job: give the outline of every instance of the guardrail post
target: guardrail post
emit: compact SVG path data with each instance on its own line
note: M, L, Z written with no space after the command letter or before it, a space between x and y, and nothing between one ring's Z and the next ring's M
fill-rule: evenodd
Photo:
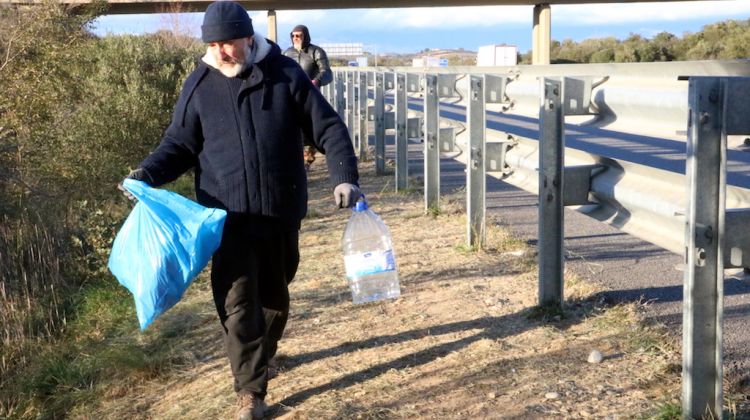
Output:
M722 418L722 341L721 332L723 289L723 263L722 254L725 207L725 187L726 137L722 133L722 114L723 96L721 78L698 77L689 79L689 120L687 150L688 207L686 214L686 261L684 275L683 321L683 381L682 394L683 416L691 418L700 418L709 413L714 418Z
M395 191L400 191L408 188L408 142L406 130L408 108L407 107L406 82L406 75L403 73L396 73L396 83L394 103L395 103L396 137L395 135L396 153L395 186Z
M330 83L326 85L321 87L321 93L323 96L329 103L330 104L331 102L329 94L329 90L332 83Z
M384 76L383 72L375 72L375 79L374 127L375 135L375 152L376 174L381 175L385 174L385 147L384 96Z
M467 224L468 230L467 235L469 247L483 247L485 240L486 175L485 168L485 139L486 121L483 76L471 75L469 79L469 97L467 111L467 122L469 134L469 148L470 152L467 171L467 209L468 217Z
M539 226L538 230L539 244L538 248L539 268L539 305L550 304L561 305L563 300L563 230L564 222L563 191L564 139L564 113L562 105L563 85L559 78L542 78L541 85L543 98L540 113L539 190Z
M342 72L336 72L334 80L335 86L335 108L340 117L343 119L345 118L345 103L344 90L345 86L344 73Z
M367 112L368 106L368 97L367 76L367 72L359 72L359 99L358 103L359 111L359 123L358 127L359 131L359 135L358 152L360 161L365 161L367 158L367 149L369 141Z
M346 115L347 117L346 121L350 138L354 143L355 137L355 111L356 107L355 96L354 79L355 73L351 71L346 71Z
M424 115L424 178L425 210L435 209L439 210L439 197L440 189L439 178L440 174L439 167L440 159L438 145L439 111L438 106L438 77L434 74L425 75L424 82L424 107L423 111Z

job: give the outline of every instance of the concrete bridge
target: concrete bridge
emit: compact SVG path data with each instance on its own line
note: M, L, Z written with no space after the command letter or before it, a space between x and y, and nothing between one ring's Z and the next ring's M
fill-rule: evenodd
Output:
M364 3L360 0L240 0L239 3L249 10L268 10L268 38L274 41L278 41L275 10L329 9L427 7L522 5L533 6L532 25L532 64L550 64L551 26L551 4L563 5L605 3L670 2L679 0L551 0L546 1L534 0L375 0ZM109 0L108 14L172 13L177 12L203 12L213 0ZM45 0L0 0L0 7L5 6L23 7L43 4ZM89 4L92 0L59 0L61 4L74 8Z

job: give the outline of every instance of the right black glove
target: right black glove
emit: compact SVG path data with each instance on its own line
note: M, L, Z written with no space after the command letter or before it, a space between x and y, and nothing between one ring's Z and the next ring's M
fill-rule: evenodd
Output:
M149 185L153 183L153 181L151 177L145 169L141 168L136 169L131 171L124 179L132 179L144 182ZM131 193L123 186L122 182L117 184L117 188L125 195L125 197L132 201L137 201L137 198Z

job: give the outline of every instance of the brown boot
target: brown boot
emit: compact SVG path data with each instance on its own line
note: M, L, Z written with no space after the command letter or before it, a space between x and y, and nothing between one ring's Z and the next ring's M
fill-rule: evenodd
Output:
M237 416L237 420L254 420L263 419L266 406L265 402L259 397L251 393L249 394L238 394L237 405L238 405Z

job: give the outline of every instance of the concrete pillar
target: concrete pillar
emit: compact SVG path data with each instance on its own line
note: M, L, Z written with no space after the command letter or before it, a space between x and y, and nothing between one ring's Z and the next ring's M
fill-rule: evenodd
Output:
M551 9L549 4L538 4L534 6L533 13L532 51L532 64L539 64L543 65L550 64L551 25Z
M268 39L278 44L277 33L277 27L276 14L275 10L268 10L267 17L268 34L267 35Z

